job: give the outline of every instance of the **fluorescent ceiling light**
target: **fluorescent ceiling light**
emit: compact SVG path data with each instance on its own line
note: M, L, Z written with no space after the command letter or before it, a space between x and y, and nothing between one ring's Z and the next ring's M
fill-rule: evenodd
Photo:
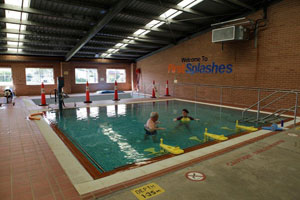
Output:
M187 6L184 8L190 8L202 2L204 0L197 0Z
M25 35L21 34L17 34L7 33L7 37L10 38L16 38L17 39L18 38L23 39Z
M156 25L151 28L157 28L165 23L166 22L161 22Z
M28 18L28 13L22 13L22 20L27 20Z
M146 26L151 27L159 23L161 21L155 20L150 21L147 25L146 23Z
M170 19L174 18L179 15L182 14L182 11L178 11L172 15L167 18Z
M107 52L111 52L115 50L116 49L108 49Z
M7 4L13 5L21 7L22 5L22 1L23 1L23 7L29 7L30 1L31 0L8 0L4 0L4 3Z
M123 43L118 43L114 46L119 47L123 45Z
M144 29L138 29L137 31L132 34L136 35L139 35L145 31Z
M195 1L196 0L185 0L181 1L181 2L177 4L178 6L185 7Z
M178 11L174 9L170 9L168 10L162 14L161 13L160 17L167 18L172 15L176 12Z
M140 35L145 35L150 32L149 30L144 32Z
M8 46L9 45L13 45L17 46L18 44L18 42L7 41Z
M8 51L12 51L17 52L19 50L15 48L8 48Z
M20 26L21 25L17 24L6 23L6 28L9 29L14 29L19 30Z

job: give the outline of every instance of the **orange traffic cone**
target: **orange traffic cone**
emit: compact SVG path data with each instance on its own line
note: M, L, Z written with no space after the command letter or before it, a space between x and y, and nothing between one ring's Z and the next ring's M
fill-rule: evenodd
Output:
M46 102L45 91L43 82L42 81L41 88L41 102L40 106L46 106L49 104L46 104Z
M155 89L155 81L153 79L153 85L152 94L151 98L156 98Z
M89 85L87 81L86 86L86 101L83 102L86 103L92 103L92 101L90 101L90 98Z
M169 94L168 81L167 79L166 88L166 92L165 96L171 96Z
M114 97L113 101L119 101L120 99L118 97L117 84L116 80L115 82L114 91Z

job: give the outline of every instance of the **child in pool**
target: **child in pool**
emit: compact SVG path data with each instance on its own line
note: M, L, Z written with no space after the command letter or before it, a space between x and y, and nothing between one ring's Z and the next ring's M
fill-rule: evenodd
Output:
M157 130L163 130L166 128L157 127L157 125L159 122L158 120L159 116L157 112L151 112L150 117L144 127L144 128L146 132L145 133L145 137L143 138L147 139L151 134L153 141L155 141L157 132Z

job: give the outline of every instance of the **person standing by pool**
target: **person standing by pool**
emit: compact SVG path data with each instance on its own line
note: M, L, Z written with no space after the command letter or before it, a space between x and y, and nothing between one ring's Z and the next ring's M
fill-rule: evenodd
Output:
M151 135L153 140L154 141L155 141L157 132L157 130L165 130L165 128L159 127L157 127L157 124L161 122L158 121L159 116L157 112L151 112L150 117L146 123L144 127L144 128L146 132L145 133L145 137L143 138L147 139L149 135Z

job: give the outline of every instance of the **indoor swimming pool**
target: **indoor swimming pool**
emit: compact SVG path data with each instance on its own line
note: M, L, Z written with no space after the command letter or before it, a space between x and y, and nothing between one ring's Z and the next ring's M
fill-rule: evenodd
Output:
M241 110L231 109L176 100L171 100L167 101L162 101L126 104L111 105L100 107L95 107L64 109L61 113L57 110L50 111L46 112L46 119L56 127L80 150L83 155L87 157L100 172L108 172L135 163L144 163L156 157L161 156L159 144L159 139L163 138L166 145L178 146L183 149L198 146L203 144L204 135L203 134L206 127L210 133L228 136L239 133L235 128L235 121L241 118ZM160 127L167 128L164 130L159 130L155 141L150 137L147 139L144 138L145 133L144 126L152 111L157 111L159 114ZM187 123L178 122L174 122L173 118L180 116L183 108L190 110L189 116L200 119L197 121L191 121ZM250 112L246 115L255 117L256 113ZM256 126L252 123L243 123L243 125Z

